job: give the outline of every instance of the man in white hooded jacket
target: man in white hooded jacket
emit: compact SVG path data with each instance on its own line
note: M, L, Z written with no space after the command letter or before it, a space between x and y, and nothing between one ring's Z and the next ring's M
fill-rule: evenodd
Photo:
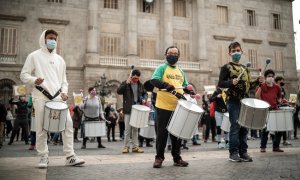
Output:
M48 158L47 132L43 130L42 126L43 124L44 108L45 102L50 100L61 101L61 100L66 101L68 98L67 94L68 92L68 83L66 77L66 65L64 59L56 53L56 48L57 44L56 40L58 35L56 31L52 30L45 30L40 37L39 42L41 48L29 54L21 71L20 78L24 83L35 85L32 92L33 103L35 111L36 127L36 147L38 154L42 157L38 165L39 168L46 168L48 163L49 163ZM65 131L62 134L63 142L63 150L66 157L66 165L74 166L84 164L84 160L80 159L75 155L73 145L73 127L72 120L69 113L67 113L67 119Z

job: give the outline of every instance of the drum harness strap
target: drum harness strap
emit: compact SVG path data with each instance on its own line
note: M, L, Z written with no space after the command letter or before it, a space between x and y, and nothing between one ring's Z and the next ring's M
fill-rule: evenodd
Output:
M40 86L35 86L35 88L39 90L41 92L50 100L51 100L55 98L61 93L61 89L58 90L54 96L53 96L46 90L42 87Z

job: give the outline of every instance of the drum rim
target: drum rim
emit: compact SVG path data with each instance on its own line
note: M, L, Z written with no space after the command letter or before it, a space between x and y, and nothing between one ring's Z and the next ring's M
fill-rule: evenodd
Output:
M50 108L48 109L59 110L67 110L68 109L68 105L65 103L61 101L48 101L46 102L45 103L45 107ZM47 106L47 103L52 103L55 102L53 103L58 102L65 104L66 106L67 107L62 109L54 108Z
M147 111L151 111L150 107L144 105L136 104L134 105L132 105L132 109L135 108L134 109L142 111ZM145 109L139 109L134 107L143 107ZM147 109L148 110L146 110L146 109Z
M248 107L252 108L261 109L266 109L270 108L270 104L265 101L259 99L253 98L245 98L241 100L241 104ZM264 107L253 107L248 105L242 102L248 100L249 100L249 99L262 102L263 103L269 106L262 108Z
M198 113L204 113L205 112L201 107L196 104L193 103L189 101L180 99L179 101L178 99L178 105L179 103L182 107L187 110L191 112ZM193 111L187 108L183 105L180 104L181 102L185 103L184 102L192 103L191 104L196 106L200 108L199 109L201 110L201 112L195 111Z

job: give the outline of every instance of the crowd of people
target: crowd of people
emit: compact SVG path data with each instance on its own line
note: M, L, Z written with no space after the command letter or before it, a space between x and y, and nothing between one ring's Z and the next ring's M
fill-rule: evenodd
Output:
M81 149L86 149L88 140L93 141L96 137L98 144L97 148L104 148L102 135L90 136L87 129L89 123L95 123L97 128L105 125L107 142L114 142L120 140L124 144L121 153L143 153L143 145L146 141L146 147L154 147L151 143L155 142L156 154L154 158L153 168L161 168L164 160L166 146L170 150L173 158L174 166L185 167L189 165L181 156L181 149L188 149L187 143L190 139L193 145L202 145L198 142L202 128L202 139L205 144L209 141L216 143L216 148L225 148L229 150L229 160L236 162L250 162L254 160L248 153L247 141L249 128L241 126L238 122L241 106L241 99L250 97L250 91L254 89L255 97L270 103L270 110L278 110L281 104L289 105L284 88L284 78L279 76L275 77L275 72L270 69L266 70L255 79L251 78L248 68L241 64L240 60L243 53L241 45L237 42L231 43L228 48L228 54L232 61L221 67L218 83L213 93L204 93L200 102L203 112L193 136L189 139L182 139L175 135L168 132L167 128L170 120L175 112L178 101L182 99L186 99L184 95L189 95L193 100L196 96L194 89L186 88L189 84L188 79L183 70L177 64L180 57L180 50L175 46L168 47L165 52L166 62L157 67L148 83L151 87L147 87L140 81L141 71L135 68L131 70L129 77L123 81L117 89L117 93L123 97L122 108L117 109L114 104L104 104L98 95L95 87L89 87L81 105L71 106L70 111L66 116L66 126L63 132L47 133L43 128L44 105L48 101L68 101L68 84L66 78L66 66L64 60L55 53L57 34L54 30L47 30L42 33L40 40L40 49L30 54L27 58L21 73L21 80L25 83L31 84L35 86L29 99L24 96L19 96L17 100L12 98L9 102L10 106L6 107L0 103L0 148L2 148L4 139L10 135L8 145L12 145L22 128L21 138L28 146L30 141L29 150L36 150L41 158L38 167L46 168L49 162L48 155L48 143L63 144L66 157L66 165L76 166L86 163L74 153L74 143L82 143ZM150 110L149 123L155 127L155 138L144 137L139 134L140 128L134 127L130 122L133 105L141 105L148 106ZM266 128L262 128L257 137L257 130L251 130L251 137L260 139L260 152L265 152L268 139L270 133L273 141L273 152L284 152L280 147L281 138L283 135L283 145L289 145L287 132L270 132ZM298 115L299 109L299 104L291 104L294 108L294 139L297 139L297 128L300 124ZM230 130L228 132L221 128L225 113L229 113ZM116 126L119 126L119 137L116 136ZM152 94L151 101L148 101L148 91ZM35 124L35 129L31 128L31 123Z

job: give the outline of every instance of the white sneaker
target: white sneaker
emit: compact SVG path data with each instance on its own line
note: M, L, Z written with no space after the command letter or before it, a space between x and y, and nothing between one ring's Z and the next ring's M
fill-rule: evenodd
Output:
M74 166L83 164L86 162L82 159L80 159L76 156L74 155L66 159L65 164L67 166Z
M42 169L45 168L47 168L49 162L48 157L44 156L43 156L38 164L38 167Z
M225 143L222 143L222 142L218 144L218 148L221 149L225 148Z

